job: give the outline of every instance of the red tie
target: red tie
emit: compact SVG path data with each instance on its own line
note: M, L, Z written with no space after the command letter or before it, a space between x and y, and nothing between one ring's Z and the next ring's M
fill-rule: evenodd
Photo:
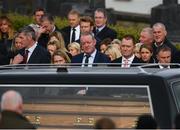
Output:
M27 63L28 55L29 51L27 50L25 50L25 52L23 56L23 64L26 64Z

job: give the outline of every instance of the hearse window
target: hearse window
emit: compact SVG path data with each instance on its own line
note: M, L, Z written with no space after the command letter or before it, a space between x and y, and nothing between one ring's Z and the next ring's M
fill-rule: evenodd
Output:
M176 104L178 108L179 113L180 111L180 82L176 82L172 84L172 87L173 95L175 99Z
M102 117L108 117L112 119L116 124L117 128L133 128L136 120L139 115L144 114L153 114L151 99L149 88L149 86L141 85L133 86L135 85L46 85L21 85L18 84L14 85L0 85L1 94L5 91L9 89L14 89L18 91L23 95L24 99L24 111L26 116L30 121L38 126L38 128L92 128L95 121Z

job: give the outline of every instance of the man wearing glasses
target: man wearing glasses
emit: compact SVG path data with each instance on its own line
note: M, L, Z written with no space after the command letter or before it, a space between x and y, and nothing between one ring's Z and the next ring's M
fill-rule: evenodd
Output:
M100 9L96 9L94 14L95 26L93 30L93 32L95 35L96 40L97 42L96 47L99 51L99 45L104 39L108 38L112 39L110 40L116 39L117 35L117 33L113 30L108 27L107 26L107 13L104 9L98 8Z

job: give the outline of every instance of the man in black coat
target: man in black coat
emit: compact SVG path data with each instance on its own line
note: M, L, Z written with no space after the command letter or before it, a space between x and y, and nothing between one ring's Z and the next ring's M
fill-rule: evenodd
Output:
M111 62L113 63L112 66L120 66L124 68L126 68L134 66L140 65L141 62L140 59L135 56L134 52L135 44L135 40L133 36L131 35L126 35L122 38L122 42L120 48L122 56L123 57L118 58Z
M154 64L153 66L153 64L142 66L142 68L152 68L167 69L176 68L180 68L180 65L176 63L171 63L172 53L172 52L171 48L164 44L163 45L157 48L157 56L156 54L157 60L157 64Z
M14 57L12 64L46 64L51 62L51 58L50 54L46 49L39 45L38 44L36 41L36 37L35 32L30 26L28 26L24 27L24 28L20 30L19 38L21 39L22 43L23 45L24 43L25 48L24 48L18 52L20 53Z
M11 90L10 90L6 92L2 95L1 102L1 116L0 125L0 129L35 129L35 127L22 115L23 109L23 101L21 96L18 92Z
M80 19L80 15L78 11L76 10L71 10L68 14L68 18L69 26L65 27L61 30L65 43L66 47L67 47L69 43L70 45L70 43L79 41L80 35L80 24L79 26Z
M159 66L157 67L161 69L166 68L179 68L179 65L177 64L170 64L171 62L172 55L171 57L172 53L172 52L171 48L164 44L165 45L163 45L159 47L158 46L157 53L157 61Z
M110 61L110 59L104 54L100 52L95 48L96 42L95 38L94 37L91 33L83 33L82 35L81 33L81 37L80 39L82 48L84 52L80 54L73 57L71 62L74 63L82 63L82 67L86 66L90 67L98 65L93 63L109 63Z
M10 61L8 56L8 52L5 44L4 43L0 43L0 65L5 65L9 64Z
M107 25L107 14L105 10L100 8L98 10L97 8L94 14L95 24L95 29L94 27L93 32L95 35L96 40L97 42L96 47L99 51L100 45L99 45L104 39L109 38L112 40L116 39L117 37L117 32L116 32L108 27L107 27L106 23Z
M56 31L59 32L61 31L55 26L54 19L50 14L46 14L42 16L41 19L41 25L37 33L38 40L38 44L45 48L47 48L47 43L48 43L50 39L50 35L51 33Z
M153 33L155 42L154 43L152 46L153 48L153 57L156 58L157 50L157 48L163 46L161 45L165 45L169 47L170 48L171 48L172 55L171 60L172 63L176 63L177 62L175 58L177 51L176 47L168 40L166 36L167 36L167 33L165 25L162 23L155 23L153 26Z

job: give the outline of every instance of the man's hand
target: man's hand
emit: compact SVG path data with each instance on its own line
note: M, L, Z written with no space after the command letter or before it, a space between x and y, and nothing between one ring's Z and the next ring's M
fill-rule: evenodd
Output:
M20 64L23 60L23 56L19 54L15 56L12 62L12 64Z

